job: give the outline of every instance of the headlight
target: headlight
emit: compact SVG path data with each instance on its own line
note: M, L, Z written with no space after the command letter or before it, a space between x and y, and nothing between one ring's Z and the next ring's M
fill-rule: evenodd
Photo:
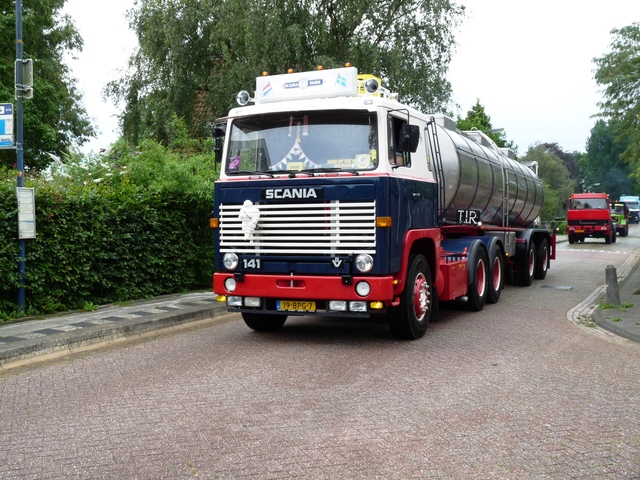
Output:
M241 307L242 305L242 298L244 297L238 296L228 296L227 299L227 306L232 306Z
M357 270L363 273L367 273L371 271L373 267L373 259L370 255L366 254L360 254L356 257L355 264Z
M231 277L230 277L225 280L224 285L227 291L231 292L235 291L237 285L235 279Z
M362 301L350 301L349 304L349 310L353 312L366 312L367 310L367 303Z
M362 297L366 297L371 292L371 288L369 284L364 281L362 281L357 284L355 289L357 294Z
M346 311L347 309L347 303L348 302L340 300L342 301L329 301L329 310L334 311Z
M238 256L234 253L226 253L223 258L223 263L225 268L229 270L234 270L237 268L238 264Z
M238 105L243 106L247 105L251 100L252 100L248 91L244 90L242 90L237 94L236 99Z

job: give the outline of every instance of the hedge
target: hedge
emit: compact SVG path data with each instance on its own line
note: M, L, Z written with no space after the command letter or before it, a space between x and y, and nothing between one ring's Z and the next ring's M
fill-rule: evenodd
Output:
M35 189L36 223L37 239L26 239L26 268L25 285L26 313L44 313L85 308L89 306L201 289L210 289L214 264L213 239L208 223L213 204L213 158L209 155L183 157L149 141L139 153L122 146L107 157L96 157L79 164L75 162L57 165L47 174L28 179L24 185ZM0 189L0 301L0 320L17 314L15 305L18 283L17 210L15 192L15 178L5 172Z

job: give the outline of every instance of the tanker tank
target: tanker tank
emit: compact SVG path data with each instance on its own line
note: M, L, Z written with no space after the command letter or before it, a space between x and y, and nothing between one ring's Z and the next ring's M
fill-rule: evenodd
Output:
M542 182L530 168L505 155L506 149L499 149L492 140L480 131L459 132L455 127L455 122L448 117L438 116L435 121L443 168L446 212L444 223L458 223L458 210L472 210L480 212L480 221L485 224L506 227L528 227L534 222L542 209L544 194Z

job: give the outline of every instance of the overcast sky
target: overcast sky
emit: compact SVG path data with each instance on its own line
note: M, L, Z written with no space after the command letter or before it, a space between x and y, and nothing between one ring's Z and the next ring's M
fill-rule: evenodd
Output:
M640 0L609 0L602 2L579 0L461 0L467 7L467 15L456 37L458 43L449 76L453 89L453 100L460 106L459 115L463 117L478 99L491 119L494 128L504 128L508 139L515 142L521 155L536 142L557 142L564 151L585 151L585 144L595 121L591 116L598 112L597 102L602 98L593 79L594 66L592 59L608 52L612 38L609 31L640 21ZM106 1L68 0L65 10L71 14L84 41L84 48L77 61L70 62L80 90L84 93L85 106L101 135L82 150L89 151L107 147L118 138L116 115L120 112L112 103L102 101L101 91L109 80L117 79L135 45L135 37L129 28L124 14L134 3L130 0L112 0Z

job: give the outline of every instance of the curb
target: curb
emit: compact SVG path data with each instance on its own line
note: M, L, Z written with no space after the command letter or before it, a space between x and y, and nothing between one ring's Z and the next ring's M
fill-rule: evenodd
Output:
M43 356L60 355L72 353L76 351L107 342L113 342L165 329L185 326L206 319L211 319L226 313L225 305L221 304L206 308L198 307L186 308L178 313L157 314L150 318L135 318L122 321L115 325L98 325L69 332L62 332L35 339L28 339L17 342L0 352L0 371L32 362Z

